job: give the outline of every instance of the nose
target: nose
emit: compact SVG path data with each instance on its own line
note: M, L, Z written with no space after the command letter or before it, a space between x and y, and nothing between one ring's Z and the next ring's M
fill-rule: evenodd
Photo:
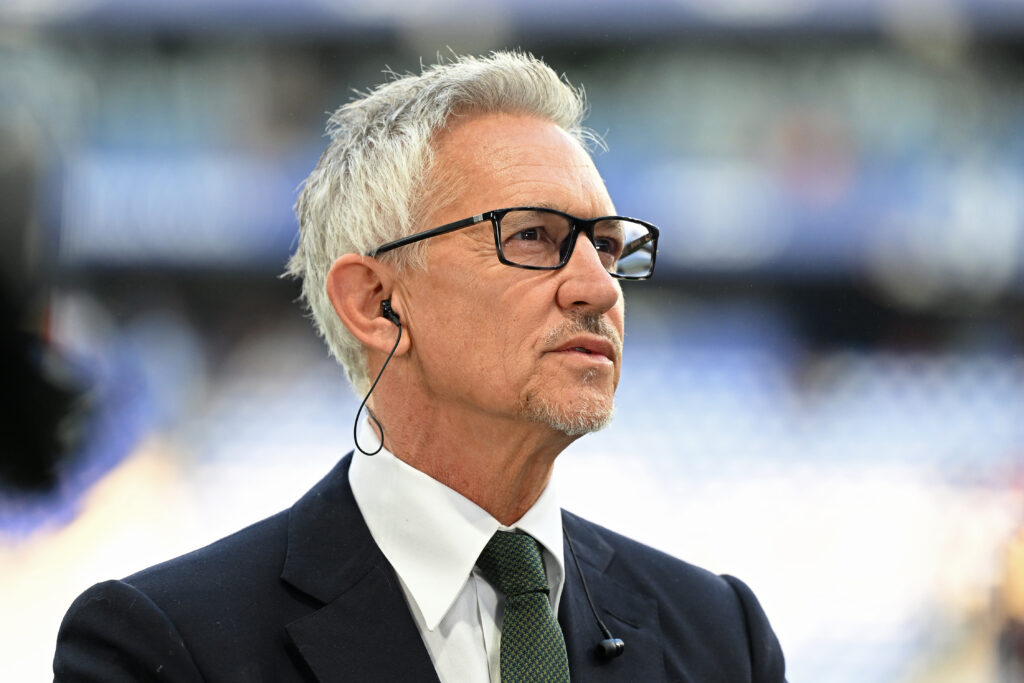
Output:
M601 313L608 311L617 304L621 297L621 291L618 281L610 275L602 263L596 248L588 237L581 233L578 237L572 253L566 265L558 271L561 278L557 295L557 302L562 309L579 309Z

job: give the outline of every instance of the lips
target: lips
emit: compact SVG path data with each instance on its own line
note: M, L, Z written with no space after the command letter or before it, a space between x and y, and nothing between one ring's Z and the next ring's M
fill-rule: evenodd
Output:
M587 335L589 336L574 337L566 341L553 350L554 352L577 353L604 357L610 361L615 362L618 356L618 352L617 345L606 339L599 337Z

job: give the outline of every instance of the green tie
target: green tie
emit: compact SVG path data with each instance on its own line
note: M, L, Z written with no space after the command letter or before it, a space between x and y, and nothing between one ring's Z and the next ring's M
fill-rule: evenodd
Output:
M562 633L548 598L549 589L539 546L530 535L497 531L481 553L477 564L487 581L506 596L500 647L500 670L502 683L565 683L570 681L566 649Z

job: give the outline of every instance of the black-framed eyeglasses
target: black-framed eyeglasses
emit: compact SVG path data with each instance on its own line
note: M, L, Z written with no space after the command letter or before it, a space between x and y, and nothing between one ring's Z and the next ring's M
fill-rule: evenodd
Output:
M634 280L647 279L653 274L657 252L658 228L642 220L618 216L609 216L585 219L552 209L537 207L514 207L490 211L398 239L380 246L367 255L374 256L429 238L472 226L487 220L491 221L497 255L500 262L510 266L536 270L554 270L564 267L571 257L579 234L584 233L594 245L605 268L613 277Z

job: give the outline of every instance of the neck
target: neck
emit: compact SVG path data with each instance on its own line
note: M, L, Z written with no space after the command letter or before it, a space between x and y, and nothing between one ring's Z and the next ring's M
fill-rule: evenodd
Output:
M471 500L504 525L513 525L534 504L548 484L557 455L576 439L542 424L514 420L446 412L439 415L436 411L417 419L398 410L389 410L386 402L379 402L379 412L374 411L384 426L386 447L400 459Z

